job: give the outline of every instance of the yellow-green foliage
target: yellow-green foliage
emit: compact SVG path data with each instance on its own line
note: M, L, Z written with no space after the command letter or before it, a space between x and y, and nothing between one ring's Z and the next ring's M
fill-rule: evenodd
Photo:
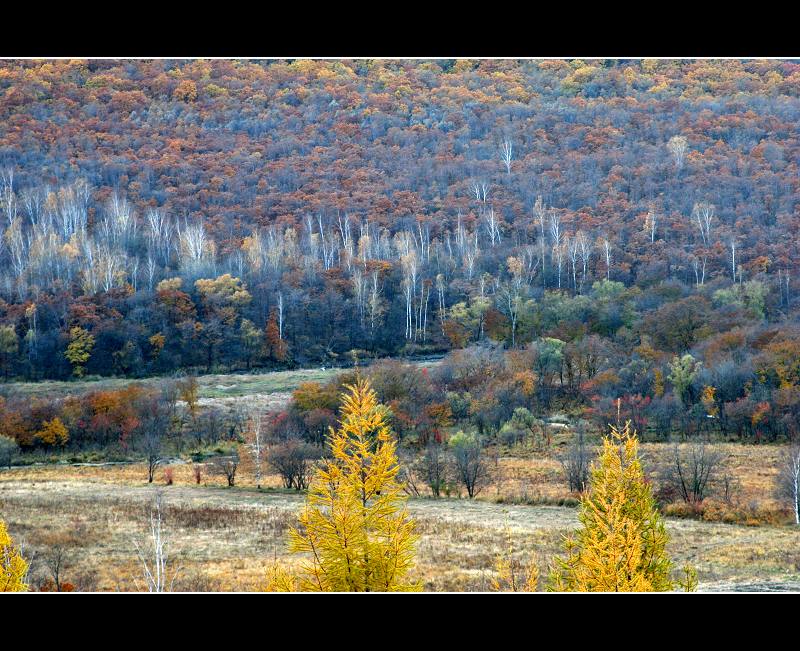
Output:
M65 445L69 439L69 433L65 425L59 417L55 417L51 421L47 421L43 423L42 429L35 434L36 438L46 445Z
M70 342L64 354L65 358L73 365L73 374L77 377L83 377L85 370L84 364L91 358L91 353L95 343L94 337L85 329L78 327L73 327L70 331Z
M531 560L528 564L524 564L520 561L514 558L514 548L510 528L506 524L505 533L506 543L502 553L495 558L495 575L491 581L493 591L508 592L535 592L539 581L539 570L535 561Z
M7 531L5 523L0 519L0 592L17 592L26 591L29 587L23 582L28 569L28 564L22 557L14 545Z
M681 584L670 579L672 563L665 551L668 539L663 520L657 509L650 487L646 482L638 454L638 440L628 421L622 431L612 426L610 436L604 438L602 453L591 469L589 490L582 496L579 517L582 527L566 540L566 559L556 559L556 566L551 575L550 589L561 591L610 592L644 592L669 591L677 588L694 589L696 582L693 570L686 568L686 580Z
M268 581L270 590L334 591L338 592L407 591L420 589L420 585L407 579L414 564L416 536L413 521L407 514L404 494L397 478L399 468L394 437L388 426L386 408L378 403L376 395L366 380L358 379L343 396L342 417L338 431L331 430L329 441L332 458L318 467L310 485L306 507L299 517L300 526L290 531L290 551L307 554L298 577L292 577L278 566L272 568Z

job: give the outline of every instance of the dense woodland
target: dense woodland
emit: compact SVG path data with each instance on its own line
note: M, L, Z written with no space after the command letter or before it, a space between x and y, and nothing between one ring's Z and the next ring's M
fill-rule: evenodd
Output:
M498 433L519 406L536 415L567 407L605 424L618 410L642 432L656 436L713 430L732 438L763 441L795 437L800 419L800 349L795 288L798 270L800 63L781 61L158 61L5 61L0 69L0 367L4 379L63 379L88 375L138 376L338 363L355 352L360 358L454 351L437 378L415 379L395 404L396 428L422 441L452 422L470 418L481 432ZM67 404L38 404L9 393L2 401L3 428L24 446L59 444L62 435L52 420L73 425L70 435L120 441L160 417L147 401L175 406L175 387L164 402L149 394L89 396ZM327 425L334 409L314 404L314 417Z

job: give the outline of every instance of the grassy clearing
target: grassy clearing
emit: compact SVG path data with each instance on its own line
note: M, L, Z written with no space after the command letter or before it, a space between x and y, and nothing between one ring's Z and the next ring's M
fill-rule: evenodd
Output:
M199 397L208 401L274 393L280 394L293 392L302 382L326 382L345 369L335 367L313 368L255 373L213 374L202 374L196 376L200 388ZM90 391L120 389L132 384L148 386L172 379L170 376L137 379L95 377L79 380L64 381L12 382L0 384L0 394L56 398ZM438 359L424 359L410 362L421 367L430 368L440 363Z
M213 374L197 376L201 398L210 399L236 397L263 393L292 392L301 382L312 381L327 381L341 369L319 368L270 372L255 374ZM142 379L114 378L98 378L70 381L13 382L0 385L4 393L42 397L59 397L91 391L120 389L132 384L148 386L172 379L168 377L153 377Z
M23 541L33 558L33 581L46 577L45 555L53 536L67 538L68 566L64 578L84 589L111 590L141 590L142 584L133 541L144 541L148 504L158 484L163 488L167 506L166 517L173 552L181 567L175 588L186 590L257 590L268 562L286 554L286 532L304 498L292 491L281 490L278 476L267 475L262 492L255 490L252 472L245 457L233 490L204 466L201 484L196 486L192 463L173 462L174 486L164 486L164 468L158 469L155 486L147 486L145 465L46 465L0 470L0 512L16 539ZM543 569L560 550L562 537L576 525L576 509L558 506L576 501L567 489L558 456L572 436L567 427L554 432L550 450L516 447L491 460L491 479L475 501L459 499L457 487L446 500L414 499L409 502L420 532L418 574L427 590L484 590L489 588L495 556L505 547L505 530L508 526L518 555L526 561L532 553ZM666 513L694 518L669 518L670 548L678 565L690 560L698 569L701 589L800 589L800 531L788 525L772 495L780 447L720 443L713 446L725 456L719 475L733 478L733 505L716 505L704 512L689 512L678 503ZM257 374L199 376L201 405L227 408L258 404L265 412L283 408L300 382L329 380L340 369L314 369ZM96 389L120 388L132 382L124 378L76 382L19 383L3 386L30 396L53 397ZM653 477L671 460L672 448L668 444L647 443L640 445L645 465ZM745 526L721 523L735 510L735 521L762 526ZM158 377L133 382L158 382Z
M148 503L157 487L144 483L144 466L137 464L125 466L23 468L0 472L0 515L8 522L11 533L34 555L34 581L44 578L45 542L58 534L71 534L65 579L85 589L131 590L143 587L132 541L145 541ZM269 476L266 490L256 491L245 468L235 489L224 488L222 477L204 477L201 486L194 485L190 464L174 465L176 485L163 487L163 471L158 475L166 505L166 523L172 552L181 568L175 588L185 590L258 590L268 563L274 558L285 558L287 531L304 496L280 489L277 477ZM576 526L576 509L546 505L496 504L489 493L481 499L413 499L408 503L420 533L417 576L423 579L426 590L488 590L495 556L504 546L507 527L520 557L527 560L532 553L543 568L560 549L562 536ZM701 589L787 589L800 587L800 530L787 526L746 526L669 518L670 550L678 564L690 560L698 569Z

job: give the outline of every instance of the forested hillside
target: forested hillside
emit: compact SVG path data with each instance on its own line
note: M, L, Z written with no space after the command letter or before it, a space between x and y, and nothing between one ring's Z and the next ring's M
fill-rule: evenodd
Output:
M356 349L362 357L451 350L479 343L528 351L540 401L570 401L605 414L618 397L632 416L674 418L694 407L696 419L717 418L738 435L786 435L798 423L800 370L794 293L798 268L800 63L781 61L99 61L28 61L0 63L0 371L5 378L44 379L90 374L136 376L187 370L219 370L335 363Z

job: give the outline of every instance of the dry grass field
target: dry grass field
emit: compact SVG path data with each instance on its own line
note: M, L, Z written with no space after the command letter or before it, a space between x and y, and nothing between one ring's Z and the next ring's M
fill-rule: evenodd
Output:
M316 368L243 374L208 374L196 376L199 388L198 404L202 407L216 407L226 412L239 407L256 408L266 413L283 409L289 402L292 392L303 382L327 382L346 369L334 367L320 367ZM41 398L57 398L93 391L122 389L130 385L152 386L172 379L168 377L151 377L142 379L112 378L92 378L68 381L10 382L0 384L0 395L22 395ZM438 357L410 362L423 368L432 368L439 363Z
M180 590L258 590L271 560L286 557L286 535L304 496L281 488L279 476L267 475L258 491L245 454L233 489L203 466L201 483L196 485L193 464L174 460L169 467L175 483L166 487L164 466L157 471L155 484L147 485L144 464L67 465L56 464L0 469L0 514L32 560L32 585L45 581L54 549L63 552L65 567L61 578L85 590L136 590L144 587L135 547L146 542L149 506L156 490L162 490L170 551L178 572L174 588ZM506 547L509 534L520 559L535 558L545 573L565 534L576 526L575 496L568 492L559 456L572 435L568 428L555 428L551 448L543 450L521 445L489 459L490 478L475 501L465 499L454 486L445 499L413 498L408 502L419 532L417 573L427 590L489 590L496 555ZM800 589L800 530L788 525L788 513L772 498L780 447L718 443L712 447L723 456L711 497L700 512L678 502L667 505L668 523L671 551L678 566L689 560L698 570L701 590L740 589L767 590ZM265 412L282 408L299 382L328 379L337 371L316 369L263 374L199 376L201 404L230 408L241 402L258 403ZM129 383L126 379L93 382L14 384L14 389L29 395L57 395ZM656 481L673 456L671 445L646 443L639 447L648 473Z
M492 461L494 479L484 492L483 497L511 503L550 503L561 500L569 499L570 495L564 482L563 468L559 460L559 446L555 445L551 450L544 452L516 448L511 452ZM716 481L712 482L713 493L721 498L724 492L723 481L727 474L730 484L729 489L731 500L744 507L758 508L762 512L780 511L781 507L775 501L773 495L781 446L760 446L731 443L715 443L710 448L722 455L722 461L716 473ZM657 477L672 463L673 445L656 443L642 443L639 448L647 474ZM682 443L680 448L685 454L687 445Z
M65 551L66 567L62 578L82 589L111 590L143 589L134 542L145 543L149 504L156 490L162 490L170 551L178 571L175 590L259 590L268 563L286 555L286 533L304 496L278 489L279 479L271 475L260 492L255 489L245 466L234 488L225 488L222 477L204 477L200 485L195 485L190 464L172 465L176 484L165 487L161 470L154 485L146 485L144 466L136 464L112 466L41 466L0 471L0 511L14 537L24 542L28 554L33 556L33 581L45 579L48 548L51 554L54 542ZM510 536L520 558L535 557L543 568L559 550L562 536L576 526L576 509L540 503L566 496L557 480L558 462L551 459L516 457L498 461L517 473L516 480L488 486L477 500L417 498L408 503L419 530L417 573L427 590L489 590L495 558ZM800 588L800 530L784 525L747 526L690 519L667 518L671 552L679 565L688 560L698 568L701 590L740 589L768 590ZM753 466L764 467L774 448L731 446L729 464L747 471L741 490L750 495L766 489L770 479L767 472L752 472ZM645 454L656 457L662 450L644 445Z
M247 374L210 374L197 376L200 397L207 400L231 398L257 394L284 393L290 392L302 382L311 381L324 382L342 370L337 368L317 368ZM0 386L5 393L47 397L58 397L90 391L120 389L132 384L150 385L171 379L167 377L152 377L143 379L111 378L92 378L76 381L9 382Z

